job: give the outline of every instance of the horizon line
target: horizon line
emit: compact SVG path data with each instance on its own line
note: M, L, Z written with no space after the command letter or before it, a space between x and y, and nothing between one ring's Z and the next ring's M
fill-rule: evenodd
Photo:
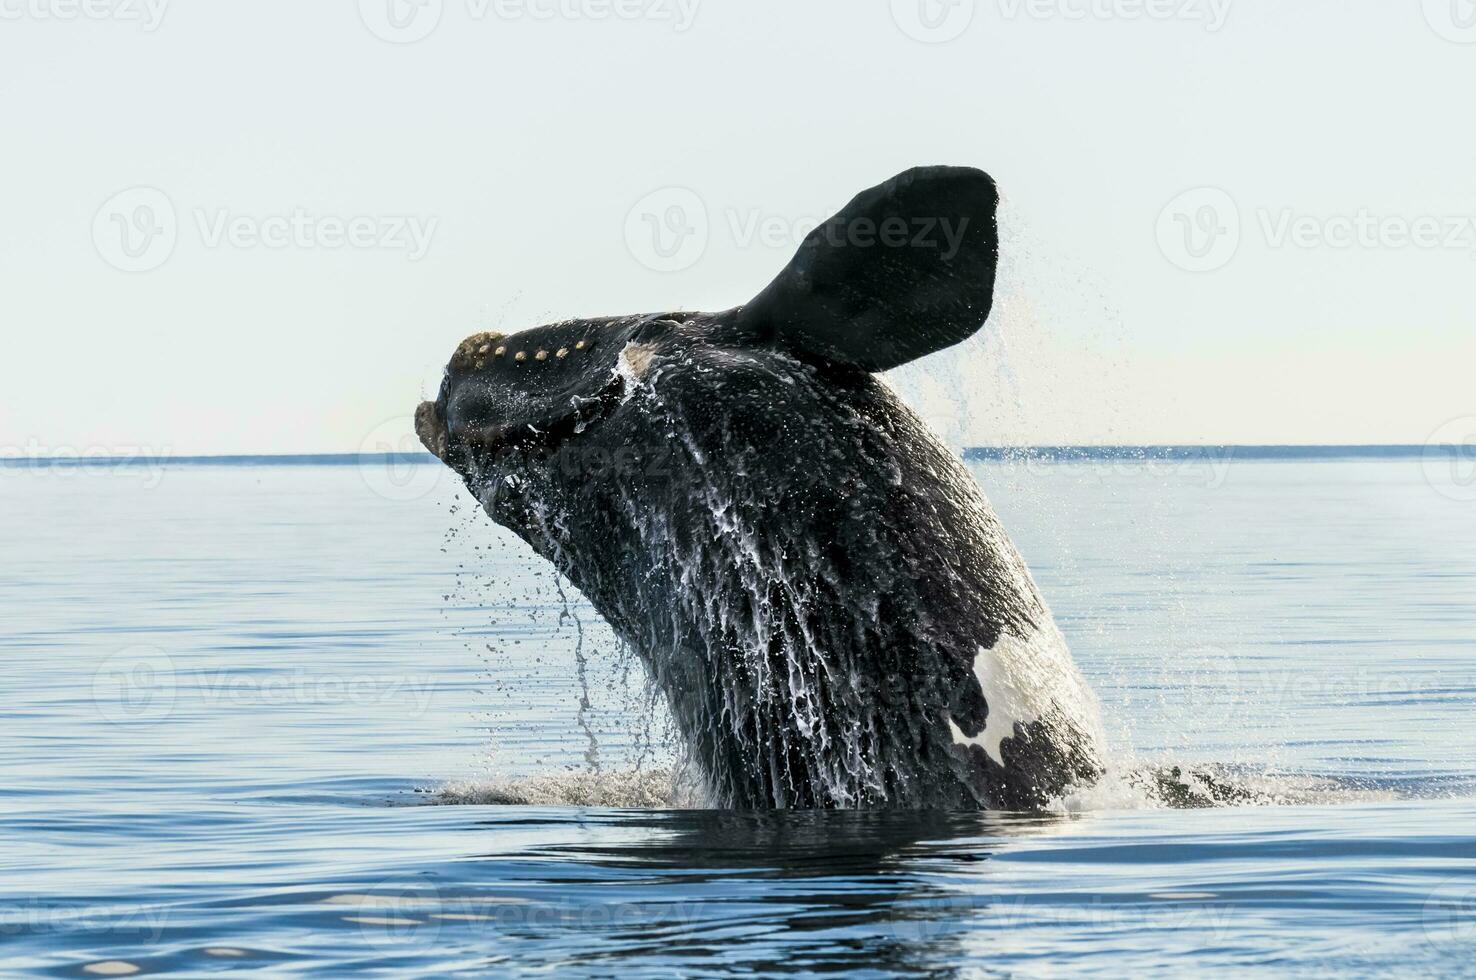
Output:
M1476 460L1476 446L1457 444L1147 444L971 446L961 449L964 460L1005 462L1022 461L1138 462L1242 459L1251 461L1427 458L1465 458ZM131 454L85 454L38 456L0 455L0 468L43 466L216 465L222 466L291 465L439 464L439 460L427 451L406 452L250 453L178 456L141 447Z

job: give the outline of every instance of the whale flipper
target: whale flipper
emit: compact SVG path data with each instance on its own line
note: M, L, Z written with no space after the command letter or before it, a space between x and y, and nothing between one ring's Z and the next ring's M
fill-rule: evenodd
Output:
M846 208L808 235L788 267L752 301L737 312L737 331L745 343L781 345L803 359L849 365L869 371L887 370L962 341L982 327L991 309L998 255L997 190L991 177L976 168L940 167L915 168L857 196Z

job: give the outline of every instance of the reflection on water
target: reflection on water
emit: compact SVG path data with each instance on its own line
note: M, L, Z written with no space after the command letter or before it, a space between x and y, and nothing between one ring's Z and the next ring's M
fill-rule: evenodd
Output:
M732 971L777 974L857 969L902 974L1161 970L1189 960L1202 967L1273 966L1281 973L1363 972L1378 964L1452 973L1469 956L1476 877L1470 840L1457 831L1476 815L1468 802L1356 808L1226 811L1083 815L642 812L460 807L370 809L303 807L253 809L187 866L163 873L170 883L87 904L79 900L4 929L14 968L79 977L84 964L121 960L146 972L197 975L225 957L256 968L354 971L376 969L435 977L460 970L526 967L591 974ZM270 853L254 855L234 849L256 830ZM180 814L177 822L198 825L200 814Z
M171 468L140 483L128 473L0 472L4 683L0 694L0 973L77 977L233 972L446 974L530 970L573 974L814 973L843 968L902 974L1160 973L1212 969L1312 975L1463 974L1476 954L1475 658L1476 507L1435 490L1417 462L1235 464L1209 472L1081 463L979 470L1105 706L1120 765L1206 765L1295 806L1152 810L1130 788L1106 786L1059 814L738 813L644 808L670 800L661 722L638 673L576 596L568 608L549 574L464 505L440 476L388 495L350 467Z

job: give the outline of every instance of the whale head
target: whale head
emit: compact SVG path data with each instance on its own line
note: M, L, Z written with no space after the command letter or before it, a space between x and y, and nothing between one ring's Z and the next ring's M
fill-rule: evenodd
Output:
M509 334L483 333L465 339L450 358L438 396L417 411L417 431L426 448L460 473L485 510L563 572L643 659L671 706L674 722L719 803L746 806L1032 806L1095 769L1090 721L1061 699L1021 692L1063 671L1062 691L1080 686L1068 659L1044 650L1059 640L1032 583L971 476L876 374L958 343L979 330L990 313L998 254L996 185L978 169L935 167L910 171L862 194L808 236L789 265L753 301L719 313L661 313L559 322ZM1009 652L1002 667L984 651Z

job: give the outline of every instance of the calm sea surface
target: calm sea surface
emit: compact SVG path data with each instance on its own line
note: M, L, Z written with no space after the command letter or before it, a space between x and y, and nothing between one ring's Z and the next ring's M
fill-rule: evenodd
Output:
M433 976L511 971L631 976L836 971L981 975L1178 974L1210 969L1289 975L1476 975L1476 490L1458 467L1414 458L1259 462L1229 458L1145 462L973 463L973 468L1033 569L1106 713L1117 766L1206 764L1279 804L1192 811L1153 809L1121 779L1042 814L728 813L674 808L665 722L634 665L583 601L482 516L437 466L189 465L0 470L0 974L56 976L379 973Z

